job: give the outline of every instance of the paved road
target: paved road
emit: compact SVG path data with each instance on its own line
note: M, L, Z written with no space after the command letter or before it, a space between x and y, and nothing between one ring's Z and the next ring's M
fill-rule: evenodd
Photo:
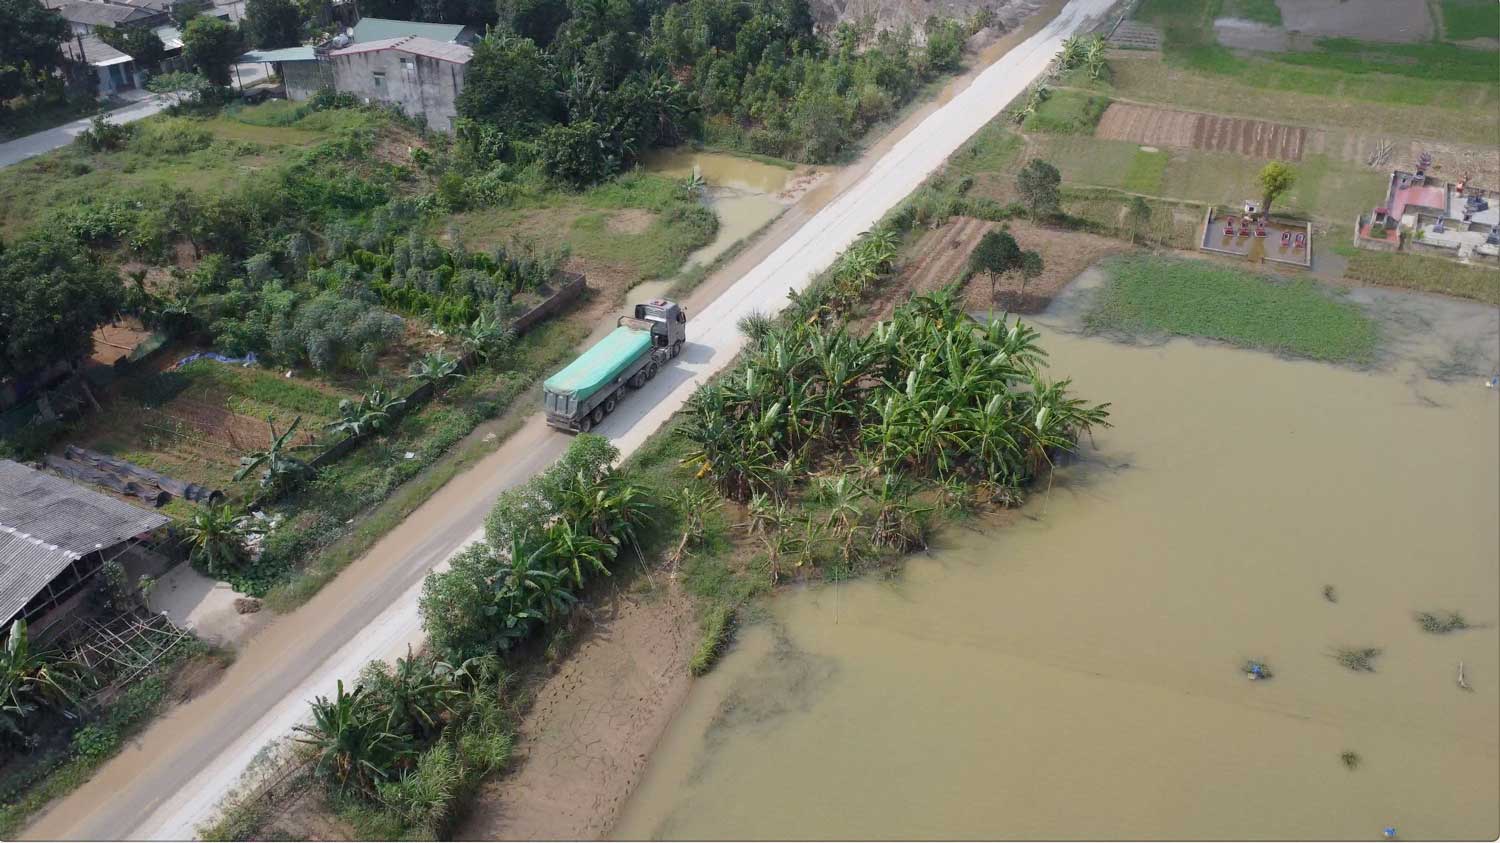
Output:
M0 169L69 144L80 134L89 127L92 117L80 119L60 126L0 144ZM160 112L168 105L167 100L161 96L148 94L106 114L110 122L121 124L135 122ZM240 65L241 81L244 85L252 85L266 76L265 65L261 64Z
M421 640L417 603L422 577L482 534L482 520L497 492L520 483L553 462L569 442L535 418L473 469L454 479L300 609L277 620L248 643L221 682L202 697L175 708L80 788L26 829L32 839L182 839L213 814L219 802L267 745L282 739L305 716L311 696L332 694L336 678L352 678L367 660L396 657ZM690 341L682 356L597 428L628 455L677 410L699 384L729 363L745 343L736 325L746 313L779 311L789 289L802 289L862 232L869 229L1042 72L1064 38L1106 11L1114 0L1072 0L1059 13L896 140L876 147L867 161L853 168L836 197L815 189L806 199L817 212L794 208L765 241L688 300Z

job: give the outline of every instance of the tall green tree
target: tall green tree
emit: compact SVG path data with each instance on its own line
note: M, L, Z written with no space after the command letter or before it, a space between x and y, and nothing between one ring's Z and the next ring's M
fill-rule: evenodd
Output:
M188 63L199 70L209 81L217 85L226 86L231 83L231 68L245 51L242 32L234 25L214 17L198 16L189 21L183 31L183 54Z
M13 244L0 253L0 377L24 376L58 361L76 362L93 351L92 331L114 319L124 299L124 289L117 272L98 263L77 243L56 235L38 235Z
M61 62L60 44L69 37L69 26L62 16L37 0L0 0L0 101L29 93Z
M1017 177L1017 189L1032 216L1047 216L1055 214L1061 210L1060 191L1060 173L1053 165L1040 159L1031 159L1020 172Z
M244 36L249 45L259 49L274 49L297 46L302 43L304 20L303 10L295 0L248 0L241 25Z
M1258 174L1256 181L1257 185L1261 191L1263 202L1261 210L1262 214L1269 214L1272 203L1294 184L1296 176L1295 171L1286 163L1278 161L1272 161L1264 166Z
M529 38L502 31L492 33L474 45L474 52L466 68L464 87L457 100L457 110L461 116L490 124L509 137L522 137L535 132L540 126L555 121L560 115L556 79L548 56Z
M1004 230L992 230L985 233L970 255L969 262L970 272L987 274L991 290L991 299L995 297L998 280L1006 274L1019 268L1023 253L1011 232Z

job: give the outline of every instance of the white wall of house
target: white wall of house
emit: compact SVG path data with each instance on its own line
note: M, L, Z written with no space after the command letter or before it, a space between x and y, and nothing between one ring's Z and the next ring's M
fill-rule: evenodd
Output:
M395 49L387 49L332 56L334 79L336 89L370 101L397 105L406 115L425 117L428 127L450 133L456 113L456 98L462 89L466 65L412 54Z

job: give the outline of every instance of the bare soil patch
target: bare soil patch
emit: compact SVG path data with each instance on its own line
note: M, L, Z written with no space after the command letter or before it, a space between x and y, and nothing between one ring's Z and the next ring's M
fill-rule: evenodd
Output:
M1040 252L1045 267L1041 276L1027 283L1024 298L1020 294L1020 278L1003 278L996 286L993 299L988 278L974 278L964 287L965 305L969 311L1004 310L1014 313L1039 313L1075 276L1104 257L1129 250L1130 246L1118 240L1088 233L1050 228L1019 219L1005 223L1022 248ZM969 217L956 217L944 225L927 233L905 256L901 275L870 308L871 320L887 318L897 305L912 295L934 291L960 279L970 254L982 236L1002 224Z
M1111 104L1098 124L1095 134L1099 139L1127 141L1154 146L1167 146L1200 150L1236 152L1247 157L1293 161L1301 160L1308 143L1309 129L1280 123L1116 102Z
M692 683L687 665L695 644L697 626L691 601L669 583L648 596L624 595L593 610L595 623L556 674L545 682L521 727L515 772L485 784L471 813L454 836L459 840L598 839L608 832L622 804L636 784L650 754Z
M657 214L647 210L634 208L619 211L611 215L606 222L606 226L609 231L617 234L640 235L646 232L657 218Z

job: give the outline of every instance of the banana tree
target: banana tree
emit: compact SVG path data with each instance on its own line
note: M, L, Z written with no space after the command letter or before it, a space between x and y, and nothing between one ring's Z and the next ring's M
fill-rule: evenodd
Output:
M388 711L382 711L364 686L357 686L351 693L339 679L335 696L331 699L319 695L312 703L312 723L295 727L298 742L311 748L315 758L314 771L341 790L351 788L373 795L376 782L387 780L394 776L399 766L414 756L415 752L410 740L395 729Z
M609 577L608 563L614 559L617 552L616 546L595 537L584 529L579 528L566 518L560 518L547 528L545 535L553 558L558 564L558 570L566 574L571 573L575 587L581 588L585 585L585 569Z
M221 576L237 570L247 559L247 533L243 516L230 505L217 504L197 509L183 527L184 542L189 548L189 558L212 575Z
M0 651L0 734L9 742L26 744L30 736L25 724L38 710L49 709L66 712L79 706L78 694L92 682L81 666L54 651L31 647L26 620L16 619L11 625Z
M412 365L408 378L425 384L429 384L436 388L451 379L460 379L464 377L460 370L460 360L442 351L435 351L428 354Z
M306 446L292 445L292 439L303 418L298 414L285 431L278 433L273 419L267 418L271 436L267 449L249 454L241 458L240 467L233 477L235 481L241 480L257 469L263 468L259 484L264 488L281 488L302 478L311 473L311 466L302 460L292 456L292 451Z

